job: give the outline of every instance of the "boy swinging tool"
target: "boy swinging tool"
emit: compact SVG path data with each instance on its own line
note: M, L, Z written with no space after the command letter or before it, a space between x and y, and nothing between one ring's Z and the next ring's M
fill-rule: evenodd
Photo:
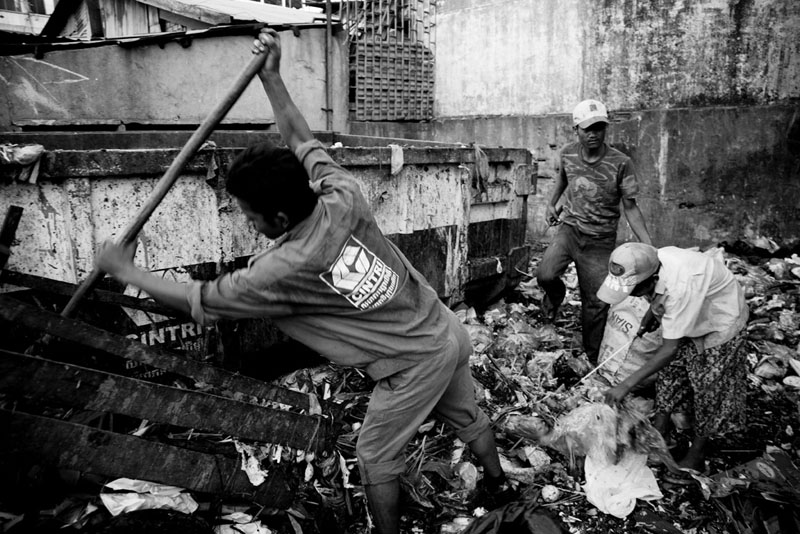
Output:
M235 80L231 86L189 139L157 184L154 190L135 217L128 225L118 239L118 244L127 245L134 241L144 225L177 180L184 167L195 154L238 99L261 68L266 58L266 54L262 53L254 56ZM103 272L95 268L77 289L60 314L64 317L71 317L79 302L103 276ZM286 28L274 28L279 31Z

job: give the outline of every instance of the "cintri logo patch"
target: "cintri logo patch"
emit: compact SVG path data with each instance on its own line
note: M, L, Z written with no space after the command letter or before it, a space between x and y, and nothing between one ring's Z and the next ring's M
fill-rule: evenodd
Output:
M373 253L362 243L351 235L328 271L320 274L320 279L335 291L349 301L354 307L364 310L382 305L394 296L398 286L398 275L383 261Z

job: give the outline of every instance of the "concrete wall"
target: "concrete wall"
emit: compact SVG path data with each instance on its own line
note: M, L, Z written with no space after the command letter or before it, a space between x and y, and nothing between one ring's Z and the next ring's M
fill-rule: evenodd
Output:
M542 216L556 169L558 149L574 138L569 115L573 106L585 97L605 100L612 114L610 142L633 157L643 186L640 201L657 244L706 245L763 235L783 242L800 239L800 189L800 3L795 0L674 0L657 2L610 0L603 2L587 0L442 0L438 10L435 121L423 124L351 124L351 130L362 134L422 138L497 146L529 148L540 165L538 195L529 199L528 240L549 239ZM621 239L632 236L623 222Z
M114 125L136 123L167 125L198 124L220 100L251 58L249 47L253 36L239 36L196 38L187 49L174 41L164 45L116 46L50 51L40 58L30 55L0 56L0 131L45 125ZM339 38L333 39L331 94L332 126L328 126L325 110L325 28L304 29L297 38L290 32L281 33L283 49L282 71L289 89L314 130L345 129L347 111L347 57ZM227 115L224 123L268 124L273 122L273 115L260 84L256 78Z
M537 115L569 112L580 99L592 96L603 99L611 109L643 109L706 104L763 103L799 96L800 90L800 3L794 0L609 0L602 2L587 0L444 0L438 5L435 109L437 117L488 115Z

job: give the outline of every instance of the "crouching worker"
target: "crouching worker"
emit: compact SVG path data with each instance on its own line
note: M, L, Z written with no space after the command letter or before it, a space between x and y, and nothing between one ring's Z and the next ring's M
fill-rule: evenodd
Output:
M746 391L746 354L744 346L748 310L743 291L733 275L721 261L699 252L673 247L656 248L642 243L626 243L616 248L609 258L609 273L597 294L598 298L613 305L630 296L645 297L650 303L650 310L661 323L663 344L646 363L619 384L605 392L605 400L610 403L618 403L643 380L656 372L656 427L664 433L671 413L678 407L692 417L695 436L685 457L676 460L680 467L703 472L705 467L705 453L709 438L740 429L744 422Z
M252 45L252 53L267 55L259 75L288 149L259 144L244 151L231 163L226 187L257 231L276 241L273 247L254 256L246 267L208 282L175 283L139 269L133 264L134 247L123 248L108 242L102 246L95 266L124 283L139 287L157 300L192 315L197 322L208 323L219 319L270 317L281 330L338 364L360 368L376 381L357 443L358 466L378 533L391 534L399 532L399 475L405 471L404 451L422 423L433 412L454 427L460 439L467 443L483 468L485 489L496 496L512 495L500 465L489 418L477 407L468 359L472 351L470 337L453 312L441 303L432 287L397 248L382 235L354 178L331 159L321 144L313 138L309 126L291 98L279 73L281 47L277 32L265 28Z

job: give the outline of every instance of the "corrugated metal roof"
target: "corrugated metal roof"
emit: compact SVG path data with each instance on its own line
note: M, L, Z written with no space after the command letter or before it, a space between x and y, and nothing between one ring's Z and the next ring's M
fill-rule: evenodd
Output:
M325 21L325 14L307 10L289 8L247 0L196 0L192 1L180 0L173 0L173 3L185 5L189 8L200 8L230 16L239 21L252 21L273 24L307 24Z

